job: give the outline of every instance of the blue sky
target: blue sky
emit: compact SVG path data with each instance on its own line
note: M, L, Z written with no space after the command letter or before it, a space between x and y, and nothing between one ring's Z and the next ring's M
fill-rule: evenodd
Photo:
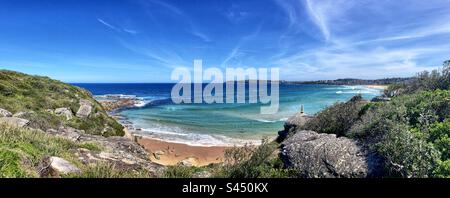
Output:
M351 77L369 79L412 75L420 71L440 67L443 61L450 58L450 0L261 0L212 1L208 0L139 0L105 1L33 0L0 0L0 68L47 76L67 82L169 82L172 69L179 66L192 67L193 59L203 59L204 67L280 67L280 78L286 80L309 80Z

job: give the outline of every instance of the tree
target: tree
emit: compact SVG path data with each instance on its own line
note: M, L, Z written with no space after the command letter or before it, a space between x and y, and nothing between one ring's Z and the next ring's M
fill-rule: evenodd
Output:
M444 83L444 89L450 89L450 60L448 60L444 62L443 67L442 76Z

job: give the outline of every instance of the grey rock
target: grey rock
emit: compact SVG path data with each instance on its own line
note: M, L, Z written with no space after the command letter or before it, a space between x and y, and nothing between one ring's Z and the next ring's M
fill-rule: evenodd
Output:
M292 126L300 127L302 126L308 121L314 117L310 116L309 116L303 113L297 113L297 114L289 118L285 123L285 125Z
M354 178L377 177L378 172L381 168L380 161L376 156L369 153L362 148L356 141L343 137L338 138L333 134L320 134L313 131L298 131L282 143L282 147L281 158L287 167L292 168L296 171L299 177L316 178Z
M18 112L13 115L13 117L22 118L23 118L30 115L34 113L33 111L27 111L25 112Z
M378 97L374 97L371 101L372 102L386 102L391 101L391 98L383 96L376 96Z
M212 177L212 173L208 171L199 171L201 172L197 172L193 174L193 178L208 178Z
M0 108L0 117L11 117L12 115L12 113L4 109Z
M14 126L20 127L24 127L28 125L29 124L29 120L24 119L20 118L12 117L0 117L0 123L2 123Z
M115 168L119 170L130 171L138 171L145 170L155 177L163 172L164 166L154 163L150 160L149 155L144 148L132 140L125 137L107 137L87 134L83 131L68 127L62 127L56 130L54 129L50 129L45 132L81 143L91 143L99 146L100 150L90 150L82 148L73 151L80 161L85 164L95 164L107 162L114 165Z
M77 167L71 163L64 159L59 157L50 157L50 167L53 173L54 171L55 175L73 174L77 174L81 173L81 170Z
M55 134L59 133L58 132L58 131L54 129L49 129L45 131L48 133Z
M92 102L88 100L84 99L80 99L79 102L80 105L87 105L92 106Z
M77 117L84 118L88 117L91 114L92 110L92 106L91 102L87 100L81 99L80 102L80 107L77 112L76 115Z
M187 158L179 162L178 165L183 166L189 166L187 167L195 166L198 162L197 158L192 157L188 157L190 158Z
M78 141L82 134L86 133L85 132L84 130L80 130L69 127L60 127L60 128L56 130L54 129L50 129L46 130L46 132L54 135L58 136L74 141Z
M79 137L77 139L78 142L85 143L95 143L101 147L101 151L90 151L86 149L80 149L76 152L79 156L80 160L84 163L90 163L107 162L113 164L116 169L123 170L133 170L138 171L145 169L154 176L156 176L162 172L165 167L161 165L151 162L149 155L145 149L131 139L124 137L110 137L106 138L102 136L99 136L82 133L78 133ZM77 133L76 131L73 132Z
M297 114L291 117L285 122L284 126L284 130L278 132L279 135L277 139L278 142L282 142L285 138L286 139L289 134L293 134L297 129L303 127L309 120L313 118L313 116L310 116L303 113L297 113Z
M73 118L73 114L71 110L72 109L65 107L67 108L57 108L54 112L56 115L61 116L65 116L67 121L68 120L69 120Z

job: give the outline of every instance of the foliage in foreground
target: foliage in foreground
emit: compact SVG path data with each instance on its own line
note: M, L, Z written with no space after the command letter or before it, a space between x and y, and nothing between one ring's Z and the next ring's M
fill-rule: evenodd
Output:
M279 145L275 142L268 142L267 140L263 140L261 145L255 146L248 145L241 147L235 147L227 150L225 154L225 164L215 173L215 177L228 178L284 178L289 177L289 170L283 168L283 164L278 155L278 149L277 149Z
M372 146L372 149L381 154L385 159L386 163L386 167L390 176L413 177L436 177L445 173L445 168L439 165L448 160L448 149L450 146L448 139L450 132L449 124L450 114L450 90L438 90L434 91L425 91L414 94L395 97L392 101L381 106L373 110L362 118L360 122L353 127L352 132L354 136Z
M124 136L123 127L108 115L101 105L93 99L90 93L84 89L69 85L46 77L32 76L16 72L4 70L0 70L0 107L13 113L26 112L21 118L30 120L30 127L40 129L44 131L51 128L56 129L62 126L67 126L86 131L91 134L109 136L115 135ZM79 99L84 99L90 101L93 106L92 114L87 118L79 118L75 116L70 120L66 120L64 117L60 117L48 111L58 108L69 108L74 115L79 108Z
M134 172L130 171L116 170L112 164L106 164L86 165L79 161L77 157L74 155L74 151L79 148L89 149L95 151L100 151L102 147L93 143L76 143L66 139L47 134L39 130L18 128L6 125L0 125L0 178L12 178L39 177L40 165L45 157L52 156L56 156L61 157L73 163L84 172L80 175L66 175L62 177L92 177L96 178L137 177L151 177L144 171Z

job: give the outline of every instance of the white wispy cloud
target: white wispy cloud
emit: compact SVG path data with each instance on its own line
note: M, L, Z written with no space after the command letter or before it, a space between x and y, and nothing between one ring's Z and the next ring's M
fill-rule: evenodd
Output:
M259 36L260 32L261 32L262 24L259 24L255 29L254 31L247 35L243 36L235 46L235 47L231 49L229 53L223 61L222 60L221 67L223 68L228 66L230 65L227 65L230 61L236 59L241 58L246 54L245 52L249 50L243 50L241 49L243 45L245 45L248 41L253 39ZM240 62L242 62L242 60L237 60Z
M151 60L156 61L160 65L165 66L163 67L169 68L186 67L190 65L190 61L185 61L181 56L172 49L167 50L160 46L155 44L150 45L149 43L140 41L139 43L134 42L130 42L120 38L117 38L117 41L125 48L139 55L141 55Z
M445 55L450 49L449 43L435 43L431 37L442 36L450 39L450 6L442 7L441 4L425 5L403 4L403 10L398 8L398 1L389 1L375 2L367 2L347 0L343 1L304 0L295 2L289 1L277 2L288 17L290 27L299 28L301 32L306 30L297 27L306 22L300 16L302 9L308 15L308 20L313 22L320 32L326 42L322 45L318 45L308 50L294 50L284 48L272 57L272 65L281 67L281 73L285 78L293 80L350 77L370 78L394 76L409 76L421 71L436 68L440 63L424 65L422 60L429 60L433 57L442 57L442 61L446 59ZM415 20L420 13L424 16L421 21ZM439 11L442 15L429 14ZM381 23L385 20L389 20L389 23ZM381 29L373 29L377 26Z
M180 21L184 21L187 25L188 26L187 33L188 33L200 39L205 42L210 42L213 40L206 33L202 32L198 26L191 17L178 7L169 3L157 0L151 0L149 1L140 1L142 5L148 7L152 5L156 5L161 7L170 12L173 16L178 18ZM150 12L150 17L152 18L154 17Z
M240 53L239 54L240 45L239 45L235 47L230 51L230 52L226 58L222 61L221 66L223 68L227 67L228 66L230 65L227 65L229 61L237 57Z
M97 21L109 28L116 31L120 32L120 29L104 21L103 19L97 18Z
M131 34L139 34L139 31L125 28L124 27L123 31Z
M123 33L123 32L131 34L136 34L140 33L136 30L125 28L118 27L111 24L100 18L97 18L98 23L99 22L108 28L115 31L119 33Z
M200 31L194 29L194 30L190 32L191 34L201 39L205 42L210 42L212 41L208 36L201 32L198 32Z
M312 21L317 25L324 37L327 42L330 38L330 31L327 23L327 19L325 14L327 10L317 9L315 4L310 0L306 0L307 13L308 13Z

